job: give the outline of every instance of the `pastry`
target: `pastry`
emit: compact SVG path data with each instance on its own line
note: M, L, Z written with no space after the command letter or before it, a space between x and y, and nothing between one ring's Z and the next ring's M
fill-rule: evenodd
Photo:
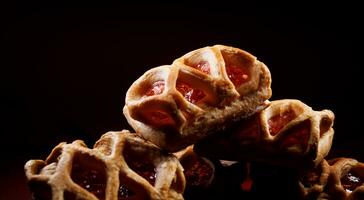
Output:
M312 200L316 199L353 200L360 200L364 199L364 163L358 162L357 160L350 158L335 158L337 159L332 159L326 162L325 160L318 167L307 172L303 174L300 179L299 185L301 189L303 199Z
M65 143L61 143L55 147L46 160L31 160L26 163L25 170L29 185L35 199L51 199L55 200L70 199L100 200L137 199L183 199L182 195L185 187L185 180L182 167L175 156L165 153L153 144L128 131L124 130L120 132L109 132L103 135L96 143L93 149L87 148L83 141L77 140L69 144Z
M364 199L364 163L358 162L357 160L349 158L338 158L327 161L331 166L330 177L328 185L329 187L328 189L334 198L341 199L356 200L360 200Z
M271 95L271 77L268 68L249 53L236 48L220 45L216 45L195 50L175 60L172 65L161 66L149 70L133 83L127 92L123 112L129 123L135 130L145 138L164 149L175 152L192 144L213 132L224 127L234 120L245 118L263 109Z
M213 163L209 160L206 158L198 156L193 150L193 144L185 149L175 153L174 154L179 160L184 169L184 173L186 180L186 187L187 189L191 187L200 188L205 188L211 185L212 181L214 180L215 172L215 167Z
M195 151L200 155L219 159L234 160L245 160L259 161L286 166L301 167L308 167L318 165L328 153L331 147L334 132L333 127L334 115L330 110L315 111L310 107L298 100L288 100L282 100L272 101L269 107L249 118L235 123L231 128L210 136L199 143L195 144Z
M327 194L325 192L324 194L325 187L327 184L328 178L330 174L330 167L326 160L324 159L319 165L303 172L301 175L299 183L300 192L301 192L303 199L322 199L327 198Z

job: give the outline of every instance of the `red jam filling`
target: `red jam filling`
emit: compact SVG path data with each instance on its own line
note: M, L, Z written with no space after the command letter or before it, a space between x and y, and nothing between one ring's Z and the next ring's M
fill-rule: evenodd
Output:
M281 145L283 147L290 147L295 145L299 145L303 148L305 148L307 145L309 137L310 129L310 121L307 120L288 130L287 136L283 141Z
M146 115L148 123L154 126L158 126L157 127L161 126L165 127L166 126L174 127L176 124L174 119L167 113L161 110L154 110L152 111L147 111L145 117Z
M247 177L241 184L240 186L243 191L247 192L251 191L253 184L253 180L249 177Z
M160 94L164 91L165 85L164 81L156 81L158 82L154 82L150 88L146 91L145 95L147 96L151 96Z
M295 112L292 110L287 110L285 111L279 115L274 116L272 117L268 120L269 130L271 135L274 136L289 122L295 118L297 117Z
M259 136L260 132L259 119L259 115L255 115L246 120L244 120L240 123L238 123L239 125L237 126L239 126L237 130L237 139L242 138L242 139L251 138L256 138Z
M248 69L242 68L243 67L238 67L233 65L231 65L226 66L226 71L229 78L237 88L239 86L241 85L249 80L249 73Z
M346 174L346 175L341 178L341 184L343 187L347 192L351 192L355 190L356 188L360 186L364 183L362 178L357 175L354 171L350 171L350 172Z
M127 199L130 197L134 196L136 194L125 186L123 185L121 185L120 187L119 185L118 196L118 200L122 200Z
M200 61L196 66L192 66L195 68L207 74L210 74L210 67L209 62L205 61Z
M241 169L245 172L244 173L246 176L243 181L240 185L240 189L245 192L250 192L252 190L253 184L254 183L252 178L251 177L251 163L246 163L243 169Z
M151 185L154 185L156 178L156 170L153 164L150 162L137 156L128 154L126 153L124 156L125 160L130 168L139 175L146 179Z
M206 96L204 92L203 91L199 89L193 88L186 84L181 82L177 82L176 87L179 92L183 95L186 100L194 104L198 103L201 100Z
M125 153L124 156L125 160L130 168L136 173L145 179L151 184L154 185L156 177L156 172L155 168L153 164L149 162L141 161L140 157L131 153ZM127 199L134 196L136 192L134 192L124 185L120 185L119 187L118 194L118 200L122 200Z
M184 173L186 178L187 185L188 184L192 186L206 186L210 184L211 178L213 175L213 169L208 162L199 157L195 156L189 156L182 160L181 162L184 169Z
M74 182L90 192L94 194L97 198L101 200L105 199L106 179L105 175L94 169L88 169L77 164L74 164L72 169L72 173L71 175L72 179Z

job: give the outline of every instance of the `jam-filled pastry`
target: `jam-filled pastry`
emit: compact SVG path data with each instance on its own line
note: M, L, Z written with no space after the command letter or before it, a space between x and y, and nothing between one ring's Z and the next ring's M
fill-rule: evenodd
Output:
M176 157L161 151L158 147L151 143L128 131L124 130L120 132L109 132L103 135L95 144L93 149L88 148L83 141L77 140L69 144L65 143L61 143L55 147L46 160L31 160L26 163L25 170L29 186L33 194L34 199L72 200L72 199L95 200L147 199L183 199L182 193L184 192L185 184L185 180L182 167Z
M211 185L212 182L214 178L215 172L215 167L213 163L209 160L206 158L198 156L193 150L193 145L190 146L178 152L174 153L174 154L179 160L184 169L184 173L186 181L186 187L187 189L192 187L199 188L205 188Z
M161 66L149 70L133 83L127 92L123 112L129 123L143 137L164 149L175 152L189 146L207 135L220 129L233 120L244 118L261 110L268 104L267 99L271 98L271 75L266 65L247 52L236 48L219 45L194 50L175 60L172 65Z
M354 159L350 158L338 158L327 161L324 160L318 167L307 172L303 175L300 179L299 185L302 191L303 199L311 200L316 199L352 200L360 200L364 199L364 163L361 163Z
M364 199L364 163L358 162L357 160L349 158L338 158L327 161L331 166L331 175L330 173L331 178L329 180L328 187L329 192L334 199L360 200Z
M235 123L231 128L220 133L214 134L196 144L195 145L195 151L199 154L203 156L221 159L234 160L238 160L242 159L256 161L261 161L273 164L283 165L288 167L293 166L310 167L319 164L328 153L331 147L334 132L333 127L334 115L330 110L315 111L310 107L298 100L292 100L291 99L274 101L264 110L248 118Z

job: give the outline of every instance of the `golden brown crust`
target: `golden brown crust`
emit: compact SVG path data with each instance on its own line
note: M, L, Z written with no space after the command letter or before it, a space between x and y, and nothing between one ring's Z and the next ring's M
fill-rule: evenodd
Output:
M330 167L326 160L323 160L318 166L309 170L303 172L300 179L299 183L299 187L302 199L317 199L321 196L323 196L324 190L328 180L328 178L330 174Z
M249 118L236 123L233 128L206 139L194 145L197 153L207 156L211 156L219 159L236 160L244 159L261 161L279 165L310 166L319 164L328 153L331 147L334 132L333 127L334 114L330 110L315 111L300 101L296 100L278 100L271 102L270 106L259 113Z
M249 53L236 48L218 45L195 50L175 60L172 65L161 66L149 70L132 84L127 93L123 112L131 126L146 139L169 151L178 151L196 142L212 132L222 128L231 121L245 118L265 108L271 95L271 77L268 68ZM166 124L159 125L159 120L150 119L158 115L167 120ZM238 73L240 79L236 78L234 73Z
M361 179L362 183L364 183L364 164L357 161L357 160L349 158L339 158L335 159L328 162L331 164L331 177L328 184L329 189L328 189L332 195L333 196L338 199L345 199L356 200L363 199L364 195L364 184L362 184L354 190L352 191L343 187L344 183L342 182L342 178L348 174L348 173L353 171L357 173L356 175Z
M350 158L336 158L328 161L329 162L323 161L324 164L319 166L319 168L322 168L319 181L312 185L304 187L304 181L302 177L301 177L299 185L301 189L304 199L323 199L320 197L325 197L326 199L343 200L358 200L363 199L364 195L364 164L354 159ZM353 188L347 185L346 181L345 176L350 176L351 179L356 186ZM312 178L312 175L306 172L305 177L308 178ZM356 174L348 174L354 172Z
M99 198L109 200L117 200L119 195L125 195L133 199L183 199L182 195L185 187L185 180L182 167L179 163L177 158L172 155L162 152L158 147L131 133L128 131L124 130L120 132L109 132L103 135L99 141L97 141L93 149L89 149L82 141L78 140L70 144L62 143L55 147L50 155L45 161L39 160L31 160L26 163L25 168L26 175L31 189L35 197L43 197L47 199L59 200L66 199L70 196L75 199L86 199L90 200ZM145 166L153 168L144 169ZM47 188L50 189L47 195ZM148 173L152 174L148 178ZM144 163L151 164L148 166Z

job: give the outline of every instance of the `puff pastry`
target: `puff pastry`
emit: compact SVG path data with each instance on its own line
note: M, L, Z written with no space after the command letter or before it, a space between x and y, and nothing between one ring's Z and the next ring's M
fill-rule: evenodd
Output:
M185 187L185 179L183 173L183 169L176 157L171 154L167 154L154 145L146 141L135 134L130 133L129 131L124 130L120 132L109 132L103 135L99 141L97 141L93 149L87 148L83 141L79 140L75 141L70 144L62 143L55 147L46 160L31 160L26 163L25 168L26 176L34 199L51 199L56 200L69 199L100 200L137 199L183 199L182 195Z
M280 165L298 167L307 167L314 166L320 163L330 150L334 133L333 127L334 115L330 110L315 111L310 107L298 100L293 100L288 99L282 100L272 101L269 107L249 118L235 123L232 128L211 136L195 144L195 151L200 155L214 158L232 160L245 160L260 161Z
M271 96L271 77L268 68L249 53L236 48L220 45L216 45L195 50L175 60L172 65L161 66L149 70L133 83L127 92L123 112L129 123L135 130L145 138L164 149L175 152L184 148L203 138L207 135L225 126L231 121L247 117L266 107L267 101Z

